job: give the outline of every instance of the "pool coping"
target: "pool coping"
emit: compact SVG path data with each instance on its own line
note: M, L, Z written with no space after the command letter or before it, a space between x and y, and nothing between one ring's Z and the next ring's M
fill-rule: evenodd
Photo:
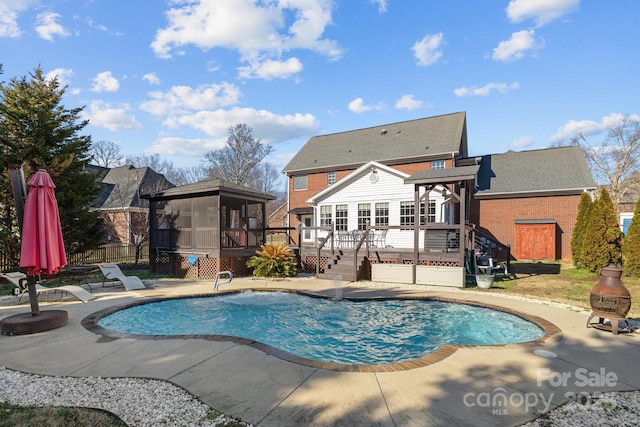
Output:
M316 298L331 299L326 293L283 288L248 288L218 291L214 293L199 293L176 296L150 297L133 302L114 305L95 312L83 318L81 324L87 331L113 339L165 340L172 339L199 339L222 342L231 342L241 345L245 345L282 360L313 368L342 372L363 372L367 373L404 371L428 366L441 361L452 355L459 349L497 349L536 348L555 343L563 339L563 332L559 327L543 318L501 306L458 298L427 295L344 297L340 299L352 301L383 300L425 300L457 303L486 308L514 315L533 323L544 331L544 335L536 340L519 343L488 345L472 345L446 344L429 354L416 359L396 363L371 365L361 364L344 364L319 361L296 355L267 344L255 340L228 335L208 334L157 335L123 333L106 329L98 325L98 321L103 317L120 310L134 306L166 300L217 296L251 291L264 292L281 292L294 293Z

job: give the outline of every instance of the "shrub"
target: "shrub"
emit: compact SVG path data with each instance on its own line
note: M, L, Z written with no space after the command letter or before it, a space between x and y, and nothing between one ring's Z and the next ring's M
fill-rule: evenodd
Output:
M585 267L591 271L599 274L602 268L612 264L621 264L622 259L621 248L621 241L622 235L618 223L612 201L607 191L603 188L600 196L595 202L590 215L589 227L585 235L584 247Z
M636 204L632 221L628 229L627 235L624 237L622 249L623 255L623 262L625 274L632 276L640 276L640 199Z
M584 252L585 240L585 236L589 227L589 221L593 204L591 196L587 193L583 191L578 207L578 212L575 226L573 232L571 243L571 249L574 267L585 268Z
M253 274L259 277L293 277L297 275L297 266L294 253L290 247L283 243L269 243L261 245L261 250L257 250L256 255L250 258L247 262L247 266L254 269Z

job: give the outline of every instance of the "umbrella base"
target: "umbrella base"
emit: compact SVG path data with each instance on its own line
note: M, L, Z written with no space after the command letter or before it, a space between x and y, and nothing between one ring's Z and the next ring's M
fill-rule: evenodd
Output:
M65 325L68 321L68 315L67 311L59 310L45 310L40 312L38 316L34 316L30 313L25 313L9 316L0 321L0 333L3 335L20 335L36 333L58 328Z

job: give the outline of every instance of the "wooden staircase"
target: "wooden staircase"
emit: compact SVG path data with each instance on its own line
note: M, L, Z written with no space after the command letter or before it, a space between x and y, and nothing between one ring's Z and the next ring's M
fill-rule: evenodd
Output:
M327 264L326 268L321 269L317 277L323 279L335 280L336 276L341 276L343 281L355 281L364 276L365 270L364 262L365 260L364 251L358 254L357 267L356 275L354 275L354 263L355 251L347 249L336 249L336 251Z

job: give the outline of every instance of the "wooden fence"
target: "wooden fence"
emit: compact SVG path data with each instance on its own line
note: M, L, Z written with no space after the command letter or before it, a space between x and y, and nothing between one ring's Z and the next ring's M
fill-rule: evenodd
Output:
M72 254L67 254L67 264L71 266L80 265L106 263L131 263L135 262L136 249L134 245L112 244L107 244L102 246L82 253ZM0 252L0 271L9 271L16 270L19 266L10 265L9 261L3 252ZM146 244L141 247L139 262L144 263L148 263L149 259L149 246Z

